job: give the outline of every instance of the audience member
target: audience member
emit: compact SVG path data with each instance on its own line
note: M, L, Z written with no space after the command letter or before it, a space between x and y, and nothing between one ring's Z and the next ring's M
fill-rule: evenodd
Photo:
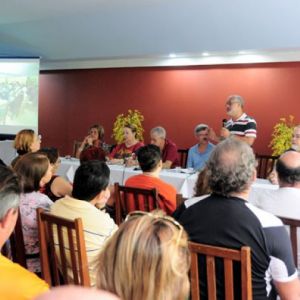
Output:
M196 170L200 170L204 168L206 162L209 158L210 154L214 147L214 145L209 142L208 139L209 129L208 125L204 124L200 124L195 127L194 132L195 136L198 141L198 143L189 149L187 161L187 168L192 168Z
M48 210L53 203L46 195L42 194L39 190L50 180L52 175L50 163L46 155L36 152L26 154L16 163L15 168L16 173L20 176L22 185L22 193L20 199L20 209L23 233L26 252L27 266L30 271L37 273L41 272L39 256L39 246L37 222L36 211L38 207Z
M232 95L227 98L226 104L226 109L227 113L231 118L230 120L226 121L222 128L220 133L220 137L217 137L213 130L210 128L210 138L215 141L219 141L223 139L227 138L232 135L240 140L244 141L251 146L254 142L257 134L256 127L256 121L252 118L247 115L244 111L244 100L241 96L237 95Z
M55 202L51 207L51 213L58 216L70 219L81 218L83 223L84 233L88 260L91 285L95 285L95 277L94 260L98 255L106 241L114 232L117 228L117 226L107 213L97 208L95 205L104 206L110 195L109 188L108 190L110 170L104 162L96 161L88 161L79 166L75 173L73 185L72 197L67 195L63 198ZM72 273L70 270L70 276L72 279ZM66 258L70 261L70 257Z
M48 290L48 285L34 274L23 268L19 265L9 260L0 253L0 297L2 300L15 299L29 299ZM21 190L18 179L11 169L7 167L0 166L0 247L1 249L13 231L18 217L18 209Z
M141 299L146 300L164 300L168 299L177 300L184 300L188 298L189 292L189 284L188 273L190 260L186 233L180 225L170 217L160 216L156 214L139 212L133 212L127 217L127 221L121 224L119 229L106 244L99 257L99 262L97 278L97 287L104 290L111 292L119 296L123 300Z
M215 147L208 162L209 184L212 191L212 195L186 209L179 219L188 233L191 240L195 242L238 249L245 245L251 247L253 299L276 299L278 293L281 299L298 299L300 295L300 284L293 259L289 237L280 219L252 205L247 202L251 184L256 177L255 156L249 145L234 138L230 138L222 142ZM225 298L222 282L217 287L221 299ZM201 287L201 295L206 298L206 289ZM218 278L222 277L223 273L217 273ZM200 264L200 274L204 266Z
M291 141L292 147L286 151L295 151L300 152L300 125L298 125L294 127ZM269 174L268 178L272 184L277 184L278 186L278 179L276 171L276 163L274 167L274 168L270 174Z
M159 199L158 206L168 214L172 214L176 207L176 189L171 185L163 181L159 178L159 174L162 168L162 163L160 150L157 146L153 145L148 145L140 148L137 153L137 158L140 166L143 172L143 174L136 175L131 177L126 181L125 185L127 186L147 189L151 189L156 188L159 195Z
M11 162L11 166L14 167L16 163L24 154L38 151L40 148L41 141L41 137L36 134L35 134L34 130L30 129L24 129L20 131L19 131L16 136L14 142L14 148L16 149L18 156Z
M124 142L120 144L119 144L114 148L109 156L109 160L110 159L112 163L117 163L124 162L125 159L129 165L134 165L135 163L135 155L137 150L144 145L143 142L137 140L137 135L136 137L137 131L136 126L135 126L131 124L126 124L124 127Z
M54 288L50 291L41 295L34 299L37 300L63 300L67 299L78 300L119 300L121 299L112 294L105 291L82 287L69 285L70 286L63 286Z
M177 147L173 142L166 138L166 130L162 127L156 127L152 129L151 128L150 134L151 140L151 144L153 144L159 147L162 153L163 168L169 169L170 168L174 168L180 166Z
M60 162L59 154L57 148L43 148L39 150L39 152L44 154L48 157L50 164L52 168L52 176L49 182L44 185L40 190L42 193L46 195L54 202L62 197L66 195L71 195L72 189L72 185L66 180L62 177L57 175L55 175L58 168L59 168Z
M96 125L91 126L89 130L89 135L85 137L77 151L76 156L82 162L90 160L96 160L105 161L106 151L107 151L106 146L103 140L104 138L104 128L100 125L96 124Z
M300 220L300 153L295 151L288 151L281 155L276 164L276 171L278 175L279 189L273 190L266 189L257 191L252 190L249 197L249 202L260 208L278 216ZM298 241L299 244L298 248L300 251L300 235ZM298 255L300 260L300 252Z
M178 220L185 209L205 198L208 197L211 192L211 190L208 184L208 171L206 166L199 174L196 182L194 187L195 193L194 197L191 198L186 200L180 205L177 208L173 214L173 217Z

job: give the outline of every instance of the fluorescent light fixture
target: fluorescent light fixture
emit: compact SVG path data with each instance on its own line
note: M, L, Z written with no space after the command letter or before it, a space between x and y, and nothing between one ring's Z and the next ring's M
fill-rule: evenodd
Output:
M202 56L208 56L211 55L207 52L204 52L203 51Z
M170 53L169 56L169 58L176 58L178 56L174 53Z

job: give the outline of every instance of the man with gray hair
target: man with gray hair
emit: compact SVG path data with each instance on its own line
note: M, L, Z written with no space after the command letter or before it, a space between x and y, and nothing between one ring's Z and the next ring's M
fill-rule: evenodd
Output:
M255 140L257 132L256 129L256 122L253 118L248 116L244 111L244 105L245 101L241 96L237 95L232 95L227 98L226 104L226 109L227 115L231 117L227 122L225 118L223 121L223 126L220 133L220 137L217 137L213 130L210 130L210 138L214 141L218 142L232 135L238 139L243 141L247 143L252 146Z
M30 299L48 290L48 285L34 274L8 259L1 254L0 255L0 291L1 299ZM10 168L2 166L0 166L0 249L4 245L13 231L18 217L18 209L21 191L18 178Z
M276 172L278 176L279 189L273 190L258 190L260 191L252 190L250 194L249 202L260 208L279 216L300 220L300 153L295 151L288 151L281 155L276 164Z
M180 166L177 147L175 143L174 143L170 140L166 138L166 131L163 127L159 126L154 128L150 131L151 144L153 144L159 147L161 152L163 165L163 168L167 169L172 168L176 168L174 167Z
M208 168L209 185L212 191L211 195L186 209L179 218L180 221L188 233L192 241L211 245L239 249L243 246L249 246L251 250L253 299L257 300L266 299L276 299L277 294L283 299L298 299L300 295L300 285L293 259L290 241L287 233L280 219L248 203L247 201L251 185L256 177L255 156L249 145L234 138L228 138L217 145L213 151L207 164ZM218 299L225 299L223 281L218 279ZM201 298L207 299L207 290L201 286ZM200 274L200 281L205 268L205 264L199 264ZM240 298L240 287L235 287L236 299ZM223 272L217 267L217 275L219 279L223 278Z
M204 124L200 124L195 127L194 132L195 136L198 141L198 143L189 149L187 161L187 166L188 168L192 168L199 171L203 169L207 160L209 159L210 154L214 147L214 145L209 142L208 139L209 129L208 125Z

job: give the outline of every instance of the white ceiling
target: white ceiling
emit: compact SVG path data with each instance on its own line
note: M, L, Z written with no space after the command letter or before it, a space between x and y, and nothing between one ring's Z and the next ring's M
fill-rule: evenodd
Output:
M267 57L266 61L272 61L271 56L277 60L300 60L300 0L266 0L262 1L252 0L88 0L0 0L0 56L40 56L43 68L142 65L157 65L182 64L188 64L188 59L197 59L189 64L198 63L210 64L222 57L229 62L235 62L237 53L243 57L242 62L255 62L254 55L258 61ZM175 52L178 58L169 60L168 55ZM204 56L202 52L209 52L210 56ZM250 55L253 59L246 60Z

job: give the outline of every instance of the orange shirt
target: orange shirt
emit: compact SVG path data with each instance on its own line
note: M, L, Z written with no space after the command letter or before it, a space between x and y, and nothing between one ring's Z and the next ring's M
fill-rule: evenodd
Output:
M164 210L167 214L171 215L175 211L176 207L176 189L171 185L165 182L158 178L150 176L147 176L143 174L139 174L131 177L126 180L125 186L138 188L151 189L156 188L160 199L158 205L160 209Z
M14 263L2 255L0 253L0 300L20 300L31 299L40 294L49 290L47 283L34 274L22 267L18 264Z

